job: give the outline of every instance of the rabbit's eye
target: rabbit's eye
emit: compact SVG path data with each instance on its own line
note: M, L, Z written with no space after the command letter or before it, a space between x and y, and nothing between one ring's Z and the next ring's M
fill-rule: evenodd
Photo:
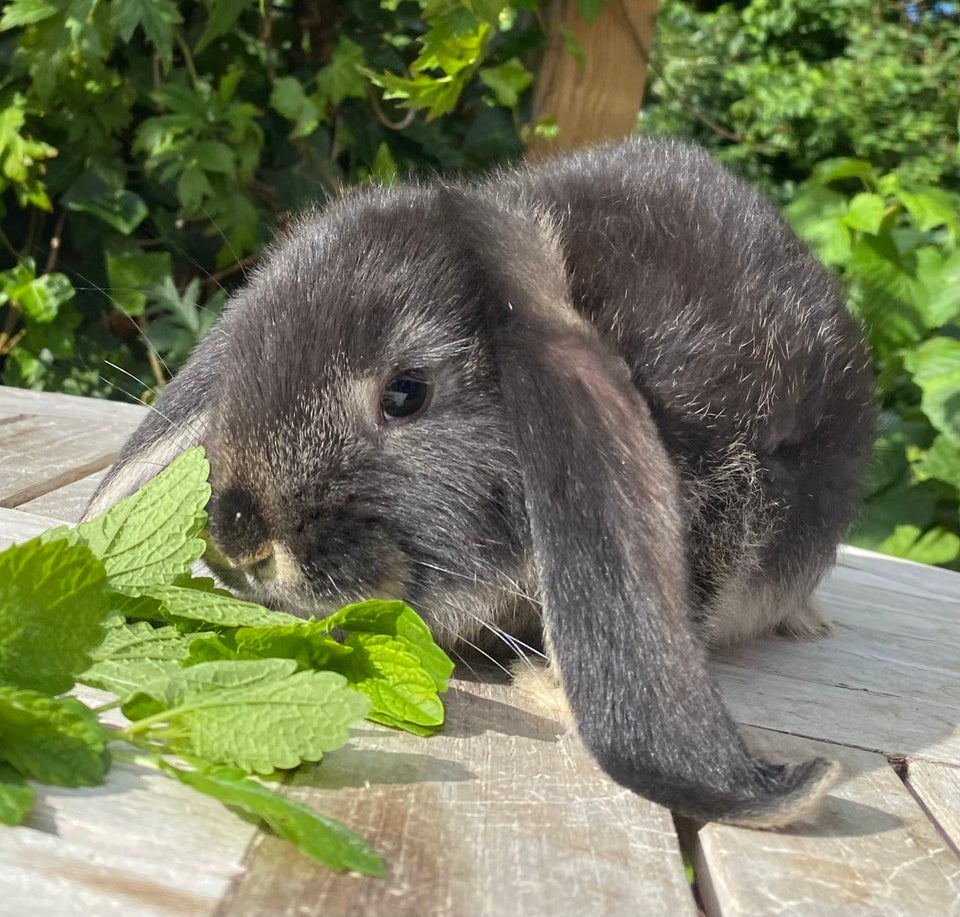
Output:
M407 370L393 377L387 384L380 398L380 407L385 420L389 421L410 418L425 408L429 400L430 384L421 370Z

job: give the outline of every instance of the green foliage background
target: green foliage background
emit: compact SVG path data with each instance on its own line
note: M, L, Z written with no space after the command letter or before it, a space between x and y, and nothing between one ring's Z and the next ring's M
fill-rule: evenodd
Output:
M551 124L529 125L530 83L545 39L534 0L296 0L8 0L0 18L0 376L4 383L110 397L147 396L179 366L255 255L286 217L354 183L413 173L476 171L517 158L530 131L549 135ZM960 5L954 0L740 0L730 3L662 0L641 131L693 138L767 192L838 275L868 332L877 371L882 424L856 543L895 554L960 569L960 168L957 133L960 108ZM595 17L602 0L580 0L582 13ZM570 53L583 53L567 34Z

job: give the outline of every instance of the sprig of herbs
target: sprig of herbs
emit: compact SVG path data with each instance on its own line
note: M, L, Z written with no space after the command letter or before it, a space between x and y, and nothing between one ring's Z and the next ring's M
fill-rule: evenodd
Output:
M372 601L352 605L323 620L305 620L241 601L190 571L203 552L208 465L201 449L190 450L138 492L103 515L73 528L61 527L0 553L0 822L18 825L30 810L35 795L30 781L71 787L103 784L111 762L111 750L132 746L137 760L255 817L309 855L335 869L383 875L384 863L366 842L345 827L267 787L253 777L315 761L347 742L350 726L363 718L426 736L443 723L442 693L454 666L416 613L402 602ZM114 693L128 722L111 726L68 692L78 682Z

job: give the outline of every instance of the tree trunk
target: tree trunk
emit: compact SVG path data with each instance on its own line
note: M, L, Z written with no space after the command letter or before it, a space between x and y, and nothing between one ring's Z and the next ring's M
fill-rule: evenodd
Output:
M527 159L536 160L589 144L622 137L633 133L642 99L659 0L605 0L596 19L588 24L579 13L578 0L551 0L548 9L548 43L535 88L533 124L552 117L557 123L556 138L533 137L527 148ZM573 35L583 52L582 56L567 49L566 35Z

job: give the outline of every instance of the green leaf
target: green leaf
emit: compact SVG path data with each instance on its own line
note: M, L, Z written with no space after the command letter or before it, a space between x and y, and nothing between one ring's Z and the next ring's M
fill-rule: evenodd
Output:
M850 257L850 232L844 221L848 209L846 198L841 194L826 188L813 185L803 188L792 203L783 211L798 234L816 250L821 259L828 264L840 265L846 263Z
M200 535L206 523L205 507L210 494L207 476L209 467L202 449L192 448L183 453L166 469L136 492L99 517L80 524L76 531L104 563L111 587L115 589L134 592L157 584L170 583L186 574L203 553L205 544Z
M36 277L34 261L30 258L20 260L17 266L0 274L0 305L12 300L30 321L45 324L52 322L57 316L61 307L75 295L74 287L65 275L58 273L47 273Z
M0 552L0 682L51 694L68 691L74 683L74 676L88 666L90 653L103 639L102 623L108 612L105 567L85 545L59 540L47 543L34 539Z
M306 137L315 131L323 119L323 113L315 100L307 94L299 80L289 75L276 79L270 97L270 106L282 115L295 123L291 138Z
M121 39L128 44L137 26L141 27L148 41L154 45L164 62L169 66L172 58L173 27L183 21L174 0L115 0L110 5L112 25L118 29Z
M364 840L337 822L321 815L308 807L266 787L234 769L209 765L200 770L187 770L164 764L163 770L181 782L217 799L229 807L239 809L262 820L279 836L292 843L308 856L338 871L352 870L367 875L379 877L385 875L385 867L381 858Z
M22 774L44 783L68 787L100 785L103 781L109 761L106 750L110 736L93 711L72 697L53 698L33 691L0 686L0 759L6 760Z
M428 627L414 610L401 601L370 600L365 602L349 605L320 622L330 628L337 628L356 633L384 634L401 638L409 650L416 655L424 669L431 677L438 692L446 691L447 682L455 667L453 662L441 648L435 643Z
M196 54L200 52L214 40L230 32L241 14L247 10L257 10L257 0L205 0L205 5L208 10L208 20L195 49Z
M855 195L850 201L847 213L843 218L844 223L852 229L861 230L874 235L878 234L883 222L885 211L885 200L879 195L865 192Z
M172 263L170 254L165 252L144 252L137 249L122 251L105 251L106 267L112 300L115 305L131 316L142 315L147 303L147 293L150 288L157 286L172 272Z
M108 627L106 639L91 653L93 664L77 677L79 682L113 692L123 700L147 683L168 677L181 669L181 662L186 660L189 654L192 638L184 635L175 628L167 626L156 628L144 622Z
M850 539L851 543L859 547L875 550L893 533L898 525L914 525L920 530L928 528L933 521L937 500L936 489L929 483L913 484L903 481L868 498L856 522L856 528Z
M876 549L882 553L930 565L947 564L960 556L960 537L939 527L922 534L920 529L914 526L903 525L896 527L893 534L883 541Z
M345 645L353 650L349 655L330 660L329 665L344 675L353 687L368 697L373 704L367 718L388 725L403 728L408 724L418 727L440 727L444 719L443 705L437 695L437 687L429 673L422 668L412 647L403 639L383 634L354 633L347 636Z
M69 210L88 213L98 218L124 235L130 235L143 221L149 212L146 204L140 196L123 188L123 176L111 171L90 168L73 184L63 197L63 203Z
M960 490L960 444L941 434L934 441L918 463L914 465L914 470L919 480L936 479L947 483Z
M192 621L219 628L272 626L278 624L288 624L303 623L301 619L282 612L269 610L259 605L243 601L226 594L178 585L158 586L149 587L149 596L161 602L159 607L142 606L138 609L123 609L126 615L150 619L157 617L170 622Z
M32 807L35 795L33 788L29 785L20 773L8 764L0 762L0 822L9 826L15 826L21 823Z
M366 94L366 81L361 69L365 61L363 47L342 35L338 40L329 64L319 70L316 81L317 96L323 101L337 106L347 98L364 98Z
M499 104L506 108L513 109L518 105L520 94L532 83L533 75L517 58L513 58L495 67L481 68L478 73L481 81L493 91Z
M960 445L960 340L938 335L922 343L904 355L904 365L913 375L914 382L921 387L922 394L921 404L924 412L937 429L956 443Z
M267 774L278 768L292 768L304 761L319 761L324 752L340 747L349 739L348 727L366 714L371 706L365 697L348 687L344 678L335 672L297 671L297 663L286 658L249 661L222 661L201 663L146 686L123 705L124 712L133 722L125 732L132 735L155 729L172 748L221 763L235 764L245 770Z
M36 23L57 15L59 9L57 5L46 0L9 0L0 19L0 31L7 30Z

